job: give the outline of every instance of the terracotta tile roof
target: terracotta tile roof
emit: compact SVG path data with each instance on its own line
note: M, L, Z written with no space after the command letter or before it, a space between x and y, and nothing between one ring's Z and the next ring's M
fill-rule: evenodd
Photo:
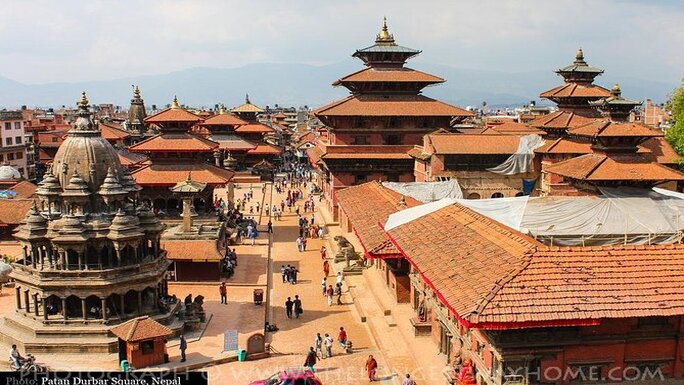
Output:
M278 111L278 112L270 117L275 118L283 119L287 118L287 114L286 116L282 111Z
M130 166L139 165L145 162L149 159L146 155L139 153L132 153L126 149L117 151L120 162L123 166Z
M424 148L421 146L415 146L415 147L408 151L407 154L413 158L421 159L422 160L426 160L430 158L432 156L429 154L424 152Z
M167 259L172 260L211 262L217 262L221 260L223 256L218 249L217 240L178 240L162 239L161 244L161 248L166 251L166 255Z
M530 126L524 123L512 122L505 122L505 123L498 125L486 128L479 133L482 134L492 134L515 135L523 135L536 134L541 135L545 134L545 132Z
M439 299L468 327L491 329L505 329L568 325L597 324L602 319L684 315L684 276L678 273L684 268L684 244L561 248L543 246L535 240L468 209L455 204L444 208L391 230L389 234L394 243L419 272L428 285L434 289Z
M559 138L555 140L547 140L545 144L535 150L535 153L558 154L577 154L575 155L589 154L593 153L590 142L583 142L566 138Z
M309 160L310 163L313 164L317 163L325 153L322 149L316 146L315 146L306 150L307 156Z
M39 151L39 156L38 156L41 162L48 162L52 161L54 157L54 153L50 153L40 146Z
M223 113L225 114L218 114L210 117L201 123L202 126L232 126L243 125L247 124L247 122L232 114Z
M664 132L650 128L644 125L624 122L615 122L607 120L595 120L595 121L568 129L568 133L572 135L590 137L664 137Z
M244 104L239 106L232 109L231 112L250 113L260 113L264 112L264 110L253 104L248 101Z
M438 154L514 154L518 147L520 140L519 136L495 134L485 135L457 134L431 134L426 137L430 148L426 144L426 152Z
M136 318L111 328L110 332L124 341L131 342L146 340L161 337L167 337L173 334L172 330L152 319L147 316Z
M100 122L98 125L100 129L102 136L106 139L110 141L118 141L126 139L131 136L126 131L122 130L121 126L110 122Z
M31 198L36 197L35 192L38 186L28 181L24 180L17 183L9 189L17 194L15 199L18 198L22 199L23 198Z
M18 225L24 218L35 202L33 199L16 199L0 199L0 226L5 225Z
M439 77L420 71L405 67L401 68L377 68L369 67L346 76L333 83L334 87L346 82L412 82L434 84L443 83L445 80Z
M209 139L219 144L219 148L229 150L240 151L244 151L257 148L257 144L246 140L236 135L228 134L218 134L209 136Z
M353 95L346 98L319 108L313 111L313 114L324 116L447 116L451 117L456 116L473 116L473 113L457 107L427 97L422 95L393 95L389 96L379 95Z
M464 207L454 204L390 230L389 235L401 252L418 270L425 281L435 290L446 305L466 323L476 323L480 303L495 294L498 287L506 282L507 277L523 268L526 262L526 258L542 244L503 225Z
M236 128L235 131L237 133L272 133L276 131L272 128L260 123L247 123L249 124L242 125Z
M369 257L379 257L399 254L399 252L389 239L385 232L379 227L379 223L385 223L389 215L402 209L400 202L403 195L384 187L377 180L336 191L336 196L340 207L348 217L356 234ZM417 206L421 203L408 196L404 198L406 204L405 208Z
M546 166L544 170L551 173L578 180L589 181L651 181L655 182L664 181L684 181L684 174L663 165L650 162L641 155L635 154L617 155L609 156L602 154L587 154Z
M135 144L129 147L130 152L211 152L218 147L219 144L215 142L194 134L188 133L163 133L150 138Z
M541 116L527 123L529 126L541 129L566 129L570 127L573 127L592 122L596 118L587 117L570 112L564 111L558 111L553 113Z
M278 155L282 153L283 149L277 146L271 144L265 143L259 143L256 147L252 149L247 151L248 154L253 155L259 155L263 154L268 155Z
M644 150L644 157L655 162L662 164L674 165L679 163L678 160L683 158L678 155L670 144L663 138L650 138L640 144L640 148Z
M558 248L543 249L536 252L525 268L505 283L492 299L483 305L483 310L477 318L477 322L538 322L560 320L623 318L684 315L684 297L682 293L684 278L679 272L684 268L684 244L670 245L651 245L627 246Z
M583 85L575 83L567 83L562 85L541 93L540 98L564 98L568 97L589 98L605 98L611 96L610 91L602 87L595 85Z
M154 124L172 122L197 123L203 121L203 118L193 113L181 108L169 108L152 115L148 116L144 119L145 123Z
M235 173L206 163L186 163L182 164L164 163L153 163L136 170L132 172L132 176L139 185L144 186L167 186L171 187L176 185L176 183L184 181L188 176L190 172L192 180L197 182L204 183L215 186L227 184L232 178Z

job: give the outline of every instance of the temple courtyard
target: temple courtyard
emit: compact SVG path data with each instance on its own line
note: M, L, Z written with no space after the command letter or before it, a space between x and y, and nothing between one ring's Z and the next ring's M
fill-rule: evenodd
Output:
M378 378L382 384L398 384L407 372L423 384L444 382L444 361L438 357L436 348L427 337L413 337L413 328L407 321L413 311L408 304L396 305L375 269L368 269L361 275L345 276L342 305L329 306L321 291L322 263L319 250L323 245L334 252L336 246L332 238L341 234L340 229L316 196L315 222L327 224L327 234L321 239L309 239L306 252L298 252L295 242L298 235L297 215L286 208L281 220L273 220L274 232L270 238L266 230L267 216L254 216L259 223L260 234L255 246L246 240L235 247L238 257L238 266L233 277L226 280L228 304L220 304L218 283L169 283L169 294L182 299L188 294L204 296L208 321L200 331L187 333L188 345L186 362L181 364L177 339L169 340L168 347L170 362L152 369L202 370L207 372L211 383L247 384L254 380L266 378L281 368L302 367L306 352L313 343L316 333L328 333L336 340L339 327L344 327L354 347L351 354L344 353L335 340L332 358L321 360L316 366L317 376L327 385L346 384L367 379L363 364L371 353L379 362ZM97 354L39 353L38 361L55 370L118 370L117 354ZM244 348L250 335L262 332L266 321L277 326L278 331L266 333L266 342L270 343L270 357L242 362L237 362L235 352L223 352L223 332L228 329L238 329L238 347ZM235 187L235 198L251 188L255 194L250 204L280 204L286 194L277 194L270 182L262 195L262 184L242 184ZM284 305L286 298L300 295L304 311L300 319L287 319ZM0 315L15 311L15 296L13 288L5 288L0 297ZM299 271L297 285L282 283L280 269L282 265L296 266ZM271 306L253 304L253 289L269 289ZM344 263L334 264L329 251L328 257L332 267L328 282L335 282L333 275L344 267ZM16 253L16 245L7 243L0 246L0 254ZM352 243L357 241L349 234L345 234ZM226 190L217 190L218 195L226 195ZM6 352L9 346L1 345ZM267 279L270 270L271 280Z

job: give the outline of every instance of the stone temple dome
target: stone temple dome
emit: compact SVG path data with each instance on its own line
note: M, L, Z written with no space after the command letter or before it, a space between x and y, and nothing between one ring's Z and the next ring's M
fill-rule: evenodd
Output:
M91 119L85 92L79 104L79 116L56 155L53 168L48 170L36 191L38 200L14 234L21 247L22 255L12 265L11 278L15 281L16 311L8 315L0 328L0 340L14 342L33 352L61 351L111 353L118 349L118 340L109 334L110 327L136 317L149 316L179 332L185 323L174 320L179 305L163 306L159 299L168 295L167 271L170 264L160 246L163 226L146 205L140 204L139 188L126 168L122 167L114 148L104 139Z
M19 171L8 164L4 164L0 166L0 180L6 180L17 179L21 178L21 175Z
M67 186L75 172L85 181L92 192L97 191L106 178L109 168L113 168L114 172L121 174L122 168L116 151L110 143L103 137L97 125L91 120L88 100L84 91L78 105L79 115L66 139L60 146L54 158L52 172L63 189Z

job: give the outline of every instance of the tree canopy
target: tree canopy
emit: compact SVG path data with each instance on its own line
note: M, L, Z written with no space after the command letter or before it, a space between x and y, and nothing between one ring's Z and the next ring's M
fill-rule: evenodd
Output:
M668 140L678 154L684 156L684 79L682 79L682 84L672 92L666 106L671 115L672 124L665 134L666 139Z

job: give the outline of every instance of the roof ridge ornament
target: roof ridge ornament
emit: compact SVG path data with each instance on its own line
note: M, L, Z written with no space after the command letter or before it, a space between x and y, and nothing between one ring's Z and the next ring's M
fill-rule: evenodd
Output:
M574 62L574 64L578 65L582 65L586 66L587 64L585 60L584 61L584 56L583 51L581 47L579 47L576 53L576 59Z
M174 95L174 99L173 100L170 108L173 109L180 109L180 104L179 106L178 100L176 95Z
M383 17L383 24L382 28L380 32L376 37L376 44L391 45L395 45L395 40L393 34L389 33L386 20L386 17Z
M246 93L245 102L247 104L251 104L248 93Z

